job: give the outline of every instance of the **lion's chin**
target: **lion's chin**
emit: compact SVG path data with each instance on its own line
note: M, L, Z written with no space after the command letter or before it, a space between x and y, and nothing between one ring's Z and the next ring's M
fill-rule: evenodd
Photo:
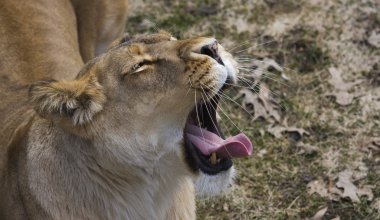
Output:
M201 171L199 175L195 181L195 187L197 195L197 196L204 197L210 197L219 195L219 194L227 189L232 185L235 175L235 170L233 166L228 169L229 170L219 172L219 174L217 175L208 175L202 172Z

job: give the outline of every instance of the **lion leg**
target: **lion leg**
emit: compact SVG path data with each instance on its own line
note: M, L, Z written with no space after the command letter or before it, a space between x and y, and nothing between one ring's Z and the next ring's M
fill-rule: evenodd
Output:
M110 1L104 0L97 1L91 0L70 0L74 8L77 20L78 38L82 58L85 63L97 55L105 52L109 44L122 35L126 24L128 0L114 0Z

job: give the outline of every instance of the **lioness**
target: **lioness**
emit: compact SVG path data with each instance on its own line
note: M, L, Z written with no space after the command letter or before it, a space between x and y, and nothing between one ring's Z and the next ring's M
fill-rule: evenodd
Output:
M100 24L111 24L116 30L112 33L92 30L87 38L82 24L90 21L83 18L85 3L90 7L101 2L105 5L112 1L95 1L35 0L16 4L14 0L3 0L0 4L0 98L0 121L2 125L0 132L0 219L195 219L195 201L194 185L200 194L214 195L229 186L233 174L232 157L247 156L252 152L252 145L243 133L225 140L216 120L216 110L220 91L235 81L237 70L235 61L214 38L201 37L176 41L170 34L163 32L129 39L124 37L114 42L107 52L104 45L121 33L120 21L108 22L111 16L95 17L103 20ZM125 6L125 1L113 1L112 5L118 2ZM102 25L94 27L100 30ZM125 18L123 11L120 17ZM41 81L45 78L54 79ZM97 53L98 57L91 59Z

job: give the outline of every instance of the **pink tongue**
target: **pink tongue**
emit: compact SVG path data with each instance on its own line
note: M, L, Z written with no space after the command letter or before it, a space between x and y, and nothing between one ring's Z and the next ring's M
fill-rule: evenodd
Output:
M212 153L216 152L218 156L225 158L242 157L246 157L251 155L253 149L252 144L246 135L242 133L232 137L230 137L225 140L213 133L197 126L191 124L187 124L187 136L190 141L205 155L209 155Z

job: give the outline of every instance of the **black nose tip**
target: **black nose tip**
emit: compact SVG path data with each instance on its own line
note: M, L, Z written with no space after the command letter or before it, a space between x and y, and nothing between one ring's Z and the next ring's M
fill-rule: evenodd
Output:
M224 65L224 64L218 53L218 44L216 40L214 43L207 45L203 46L201 49L200 53L208 56L216 60L219 64Z

